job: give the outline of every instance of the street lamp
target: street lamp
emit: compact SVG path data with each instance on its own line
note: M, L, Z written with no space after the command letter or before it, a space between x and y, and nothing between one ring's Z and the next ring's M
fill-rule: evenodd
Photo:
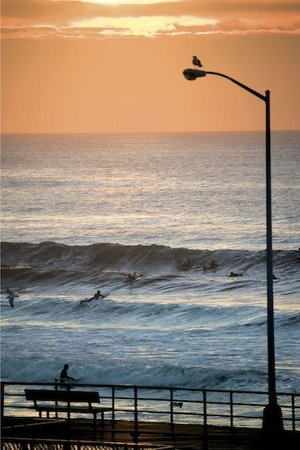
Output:
M221 73L188 68L183 71L183 74L187 80L193 81L198 78L204 77L207 75L216 75L227 79L264 101L266 106L266 128L265 132L266 152L266 232L267 254L266 260L267 270L267 331L268 353L268 405L264 408L263 419L263 430L267 432L277 432L283 430L282 414L281 409L277 403L276 388L275 365L274 325L273 287L273 267L272 244L272 215L271 192L271 142L270 119L270 91L266 89L265 96L242 83L226 75Z

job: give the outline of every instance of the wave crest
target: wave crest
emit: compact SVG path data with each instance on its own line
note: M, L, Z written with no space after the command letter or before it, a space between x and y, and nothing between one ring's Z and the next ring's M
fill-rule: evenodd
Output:
M148 274L162 278L166 281L172 276L176 277L188 272L202 271L228 273L233 270L241 272L257 272L261 270L265 271L266 251L232 250L196 250L184 248L173 248L161 245L125 245L109 243L102 243L87 245L76 245L72 246L53 242L31 243L16 243L4 242L1 244L2 250L2 280L4 284L10 284L15 282L40 283L50 281L56 283L78 281L92 281L99 274L123 275L129 272L137 272L141 274ZM298 251L288 250L276 250L274 254L274 265L278 268L293 272L298 270L300 259ZM145 279L145 283L150 281Z

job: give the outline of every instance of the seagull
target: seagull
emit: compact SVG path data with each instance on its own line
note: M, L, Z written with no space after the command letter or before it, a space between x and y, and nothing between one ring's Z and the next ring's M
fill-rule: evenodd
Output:
M8 288L7 287L6 292L8 295L7 299L9 300L9 303L12 308L14 307L14 299L15 297L19 297L18 295L13 292L13 291Z
M197 66L202 67L202 65L200 61L197 57L198 56L193 56L193 60L192 61L193 65Z

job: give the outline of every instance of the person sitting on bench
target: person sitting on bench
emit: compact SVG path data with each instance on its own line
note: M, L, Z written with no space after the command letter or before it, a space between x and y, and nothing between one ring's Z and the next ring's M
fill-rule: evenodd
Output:
M68 375L69 364L65 364L60 374L60 379L61 383L63 383L68 380L73 381L71 380L75 381L75 378L72 377Z

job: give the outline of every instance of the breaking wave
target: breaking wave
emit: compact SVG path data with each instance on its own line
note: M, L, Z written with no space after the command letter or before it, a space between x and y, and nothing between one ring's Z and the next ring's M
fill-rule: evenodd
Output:
M164 289L168 290L168 282L172 283L176 277L182 276L187 272L191 274L199 272L216 272L221 275L227 275L232 271L239 273L257 276L261 273L265 273L266 251L232 250L196 250L184 248L175 248L159 245L126 245L107 243L103 243L88 245L66 245L53 242L31 243L15 243L3 242L2 247L2 282L7 285L16 283L31 284L47 283L56 284L74 282L97 282L100 275L110 281L118 282L128 272L135 272L146 277L140 283L145 285L153 282L154 279L165 283ZM287 273L295 273L299 270L300 256L299 251L289 250L275 250L273 256L275 269ZM240 278L239 283L247 284L247 280ZM224 286L225 291L229 286Z

